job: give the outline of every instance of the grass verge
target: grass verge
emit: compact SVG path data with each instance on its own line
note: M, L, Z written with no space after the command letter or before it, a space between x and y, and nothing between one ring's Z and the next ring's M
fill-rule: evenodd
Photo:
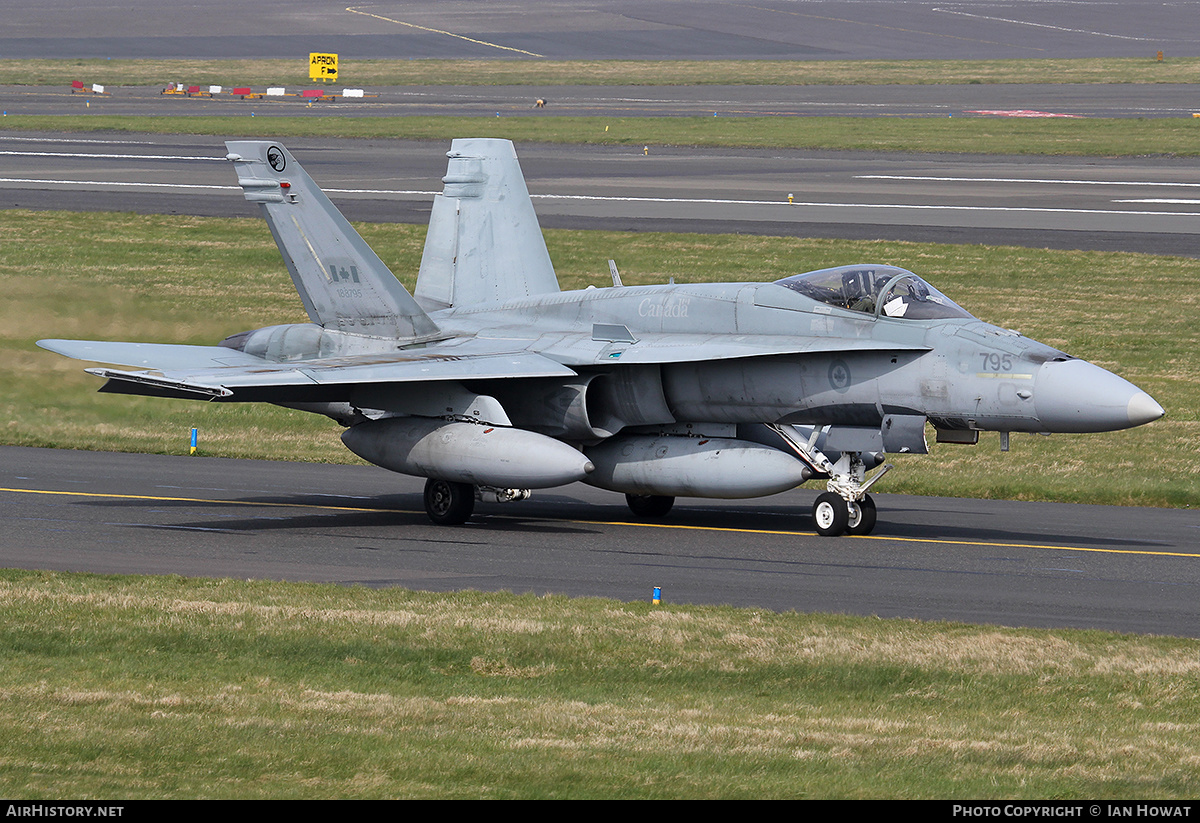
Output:
M949 117L945 118L755 117L617 117L531 116L523 109L518 117L364 117L272 115L256 106L257 116L208 116L133 117L116 115L10 115L0 119L0 130L32 132L98 132L211 135L221 138L306 137L429 140L447 141L465 136L509 139L518 143L535 142L635 146L678 146L853 150L887 152L945 152L1011 155L1132 156L1162 155L1188 157L1200 155L1200 119L1102 119Z
M1200 83L1200 57L1169 58L1159 63L1150 49L1144 58L848 61L788 61L784 60L708 61L562 61L531 59L481 60L359 60L342 55L339 83L352 86L445 85L844 85L1019 83ZM160 60L150 59L0 60L0 74L8 85L68 85L74 80L111 85L164 85L171 83L238 85L311 84L306 58L291 60Z
M1038 631L706 607L473 593L447 595L302 584L0 571L0 794L20 799L118 798L1190 798L1200 791L1199 642L1075 631Z
M1039 631L733 609L464 592L451 595L306 584L0 571L0 795L23 799L118 798L1008 798L1012 799L1191 798L1200 793L1200 699L1194 685L1200 670L1198 641L1075 631Z
M768 281L820 267L859 262L889 262L915 270L978 316L1110 368L1150 392L1167 409L1167 418L1136 430L1096 435L1015 436L1011 453L1001 454L993 435L977 447L937 446L928 458L897 456L901 468L888 476L881 491L999 498L1164 506L1200 506L1200 370L1194 354L1198 294L1176 285L1200 281L1200 260L1131 254L871 241L852 241L743 236L548 230L545 234L563 289L610 283L606 260L616 258L626 284L711 281ZM265 406L217 404L96 394L99 381L83 373L83 364L36 349L34 340L47 337L211 344L233 332L306 319L268 231L259 220L7 210L0 245L0 284L8 298L0 306L0 405L6 422L0 440L6 444L186 454L190 427L200 427L207 455L340 462L356 460L339 444L337 426L321 417ZM426 228L417 226L363 224L361 233L411 290L418 267Z

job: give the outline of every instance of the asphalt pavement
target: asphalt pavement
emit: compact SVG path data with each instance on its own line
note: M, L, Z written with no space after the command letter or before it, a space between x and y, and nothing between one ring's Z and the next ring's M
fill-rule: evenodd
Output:
M1163 157L1109 158L1035 158L976 155L912 155L858 152L656 147L648 155L633 147L521 144L517 151L543 228L601 228L622 231L720 232L855 239L881 239L1143 252L1195 256L1200 248L1193 237L1200 220L1200 159ZM0 205L9 208L100 210L257 217L257 212L240 194L220 138L170 135L0 133ZM433 195L441 189L447 141L288 139L287 145L351 220L426 224Z
M878 495L879 525L869 537L820 538L814 533L809 510L816 490L799 490L754 501L680 500L667 518L651 525L631 518L622 496L578 484L537 493L528 502L481 505L465 527L434 527L421 509L422 481L371 467L67 451L4 447L0 453L0 566L52 570L298 580L447 591L466 588L648 600L659 586L667 602L716 604L1036 627L1067 627L1200 637L1200 549L1197 544L1200 516L1192 511Z
M5 8L0 55L11 58L160 58L227 59L306 56L310 52L333 52L360 59L456 58L461 59L838 59L843 60L1140 57L1200 55L1195 2L1085 0L948 3L929 0L824 0L806 3L783 0L521 0L505 3L446 2L442 0L383 0L351 6L316 0L265 0L250 4L228 0L200 0L168 6L149 0L81 4L73 0L44 0Z

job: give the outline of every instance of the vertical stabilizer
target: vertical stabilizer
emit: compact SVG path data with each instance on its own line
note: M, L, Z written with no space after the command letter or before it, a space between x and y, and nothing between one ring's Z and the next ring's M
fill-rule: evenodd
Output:
M259 203L310 319L323 327L372 336L417 339L435 336L439 329L285 148L278 143L254 141L230 141L225 144L247 201Z
M506 140L477 138L453 140L443 192L435 198L415 294L425 305L443 307L503 301L559 291L559 287L512 143Z

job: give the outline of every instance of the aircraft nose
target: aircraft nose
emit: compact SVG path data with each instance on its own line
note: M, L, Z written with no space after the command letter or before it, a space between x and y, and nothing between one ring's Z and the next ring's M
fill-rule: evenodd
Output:
M1049 361L1040 366L1035 383L1035 404L1039 420L1048 432L1091 432L1112 431L1138 426L1163 417L1164 410L1153 398L1133 384L1102 368L1083 360Z

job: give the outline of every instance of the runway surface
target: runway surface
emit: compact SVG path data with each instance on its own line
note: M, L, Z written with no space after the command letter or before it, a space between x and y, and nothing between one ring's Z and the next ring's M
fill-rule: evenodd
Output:
M1029 0L942 2L915 0L695 0L685 3L657 0L532 0L478 3L465 0L380 0L348 6L316 0L262 0L252 4L223 0L200 0L165 7L150 0L80 4L73 0L47 0L6 9L0 53L7 57L257 58L303 56L310 52L334 52L359 58L742 59L974 59L1032 57L1154 56L1158 50L1181 56L1200 54L1196 2L1151 0L1048 2Z
M644 599L659 585L667 602L720 604L1038 627L1079 627L1199 637L1200 515L1183 511L879 495L880 525L871 537L819 538L813 534L809 508L816 491L798 491L756 501L681 500L668 518L657 525L633 521L621 496L579 485L541 492L525 503L481 505L466 527L433 527L421 511L421 481L374 468L62 451L0 447L0 566L93 572L303 580L438 590L473 589Z
M865 153L655 147L647 157L637 148L523 144L517 150L543 228L601 228L632 231L662 230L973 243L1148 252L1195 256L1200 250L1193 236L1200 221L1200 158L1021 158L978 155L902 155ZM1 134L0 139L0 207L101 210L258 217L257 209L244 201L219 139L212 137ZM448 143L375 140L295 139L286 143L351 220L426 223L434 194L440 190Z

